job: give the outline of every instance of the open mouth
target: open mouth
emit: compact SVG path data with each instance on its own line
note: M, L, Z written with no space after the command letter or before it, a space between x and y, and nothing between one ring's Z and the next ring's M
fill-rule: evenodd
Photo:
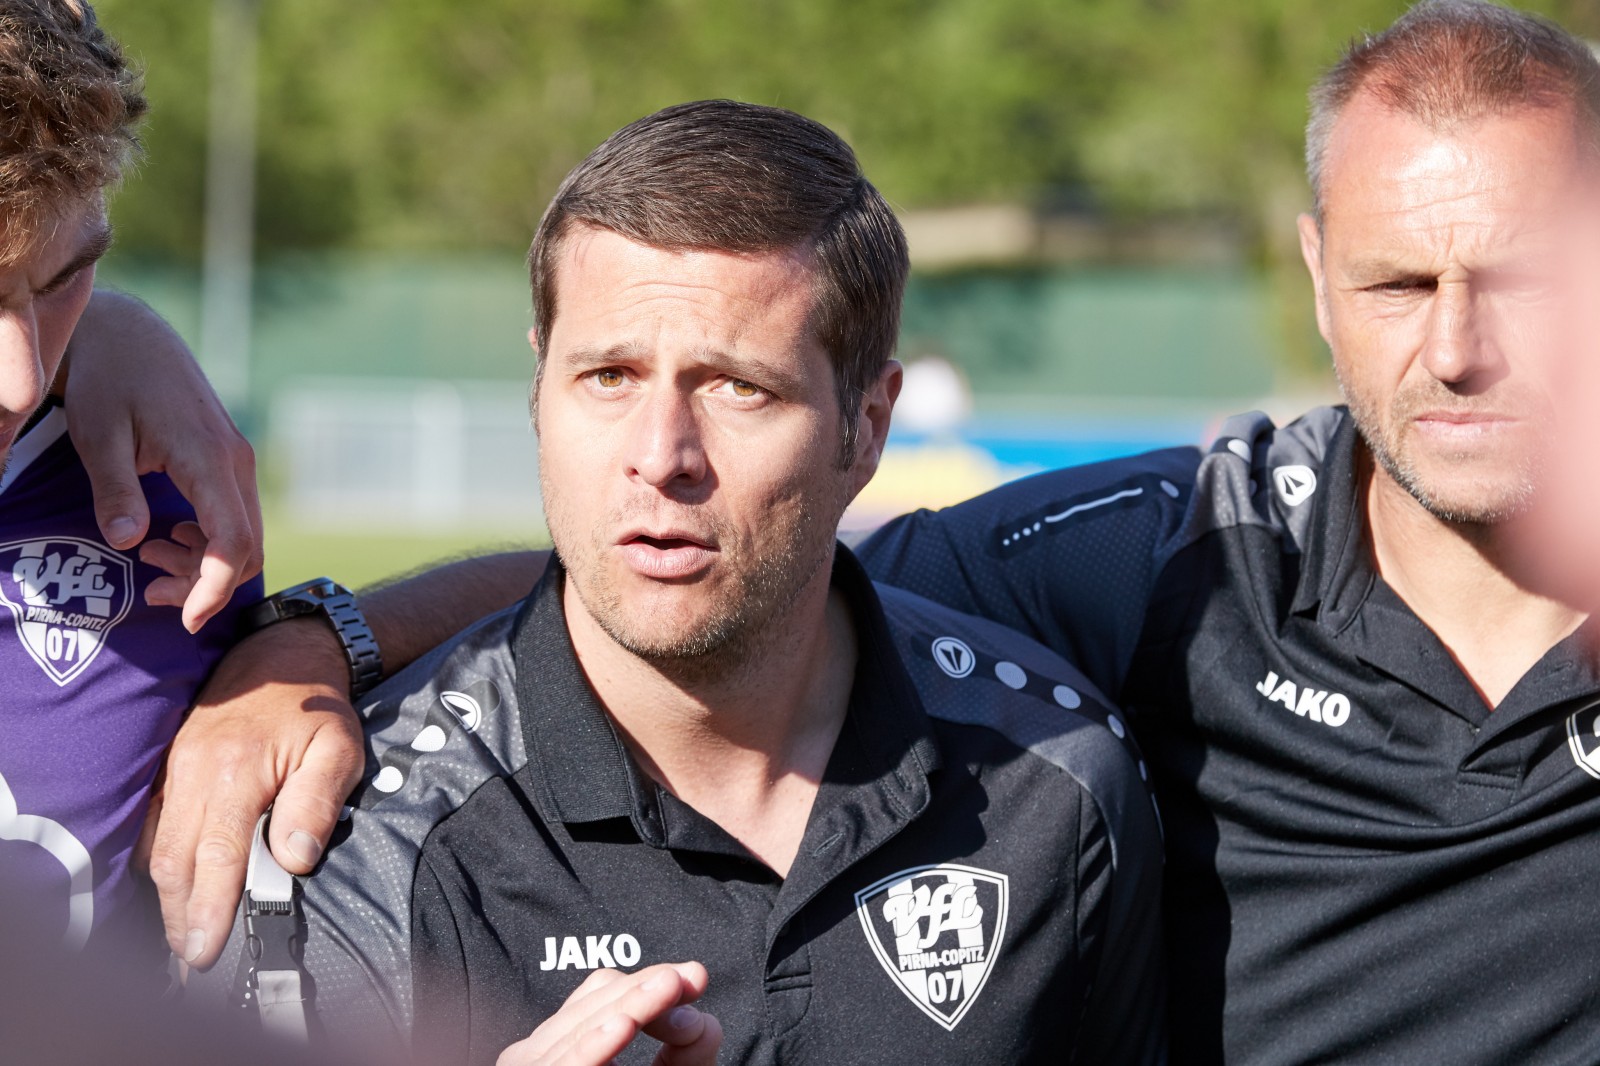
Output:
M677 531L663 531L658 534L636 533L624 538L619 545L624 559L635 572L645 577L661 580L682 579L696 576L710 565L718 554L716 548L694 538L679 535Z
M641 535L634 538L631 542L640 544L660 550L667 551L688 548L698 548L703 549L707 546L689 539L676 537L662 538Z

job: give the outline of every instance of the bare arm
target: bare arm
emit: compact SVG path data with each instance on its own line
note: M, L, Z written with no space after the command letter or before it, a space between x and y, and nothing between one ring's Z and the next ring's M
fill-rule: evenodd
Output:
M51 392L64 398L69 432L91 481L98 524L109 545L125 550L145 540L151 517L137 478L152 471L164 471L194 508L206 543L193 575L158 579L146 593L152 603L182 606L182 622L192 633L226 604L236 587L261 571L262 526L252 450L214 394L184 342L158 315L132 296L96 289L75 329Z
M275 858L292 873L310 873L331 835L345 797L359 781L364 761L360 724L349 699L350 672L332 630L318 618L279 622L242 640L219 664L170 750L161 801L152 804L144 840L172 951L192 965L209 966L223 945L241 892L254 822L270 803L274 805L270 842ZM529 591L545 567L546 553L511 552L452 562L361 593L359 601L382 651L387 677L476 620L513 603Z

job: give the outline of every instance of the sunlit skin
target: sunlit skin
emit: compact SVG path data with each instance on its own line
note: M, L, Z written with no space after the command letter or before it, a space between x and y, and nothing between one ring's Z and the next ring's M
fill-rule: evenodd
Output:
M1589 171L1571 111L1564 108L1532 109L1486 118L1443 134L1359 94L1337 124L1329 147L1323 232L1308 218L1301 223L1306 259L1316 282L1318 318L1348 400L1389 476L1379 492L1401 487L1444 518L1491 523L1514 515L1528 503L1552 397L1552 264L1562 222L1559 205L1570 198Z
M0 465L9 455L10 449L28 418L42 403L64 355L69 338L94 289L95 264L109 246L111 233L99 200L67 210L38 240L33 250L12 267L0 268Z
M849 695L855 641L844 605L829 588L835 529L844 508L876 470L900 373L892 364L869 390L859 420L859 439L847 465L840 462L844 428L831 365L810 324L813 284L809 260L798 252L756 255L656 249L603 230L581 229L566 241L557 270L557 315L545 344L537 404L541 475L552 539L568 571L564 605L575 649L589 679L647 770L782 873L792 858Z
M1529 587L1511 549L1511 529L1535 506L1559 387L1557 341L1562 323L1559 269L1564 207L1594 186L1594 165L1569 107L1522 108L1437 130L1382 106L1370 94L1358 93L1335 123L1325 164L1323 224L1302 216L1300 243L1315 286L1318 318L1348 403L1372 454L1365 495L1371 548L1380 572L1443 641L1492 707L1549 647L1580 624L1583 614L1558 601L1558 590Z

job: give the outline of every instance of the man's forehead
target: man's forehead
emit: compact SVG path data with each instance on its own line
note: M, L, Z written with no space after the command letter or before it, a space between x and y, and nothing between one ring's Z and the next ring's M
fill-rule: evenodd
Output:
M779 324L797 325L808 322L813 302L813 276L809 255L790 250L748 253L703 249L671 249L645 244L608 230L585 226L568 237L560 251L555 275L557 307L552 335L571 334L579 323L599 327L660 316L685 315L736 335L752 327L770 329Z
M644 274L669 269L673 279L695 284L711 272L736 270L757 285L767 281L792 282L810 277L814 258L809 248L799 247L757 251L732 251L709 248L667 247L639 241L607 228L581 223L573 226L562 239L556 279L561 282L573 273Z
M1531 232L1548 223L1562 200L1587 194L1596 186L1595 156L1572 107L1525 107L1440 126L1388 106L1364 92L1353 98L1330 134L1323 184L1324 217L1330 225L1347 216L1394 220L1397 225L1423 226L1464 220Z

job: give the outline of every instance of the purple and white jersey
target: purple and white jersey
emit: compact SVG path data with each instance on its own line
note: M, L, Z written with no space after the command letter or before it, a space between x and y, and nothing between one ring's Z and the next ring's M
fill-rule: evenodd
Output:
M106 942L158 944L158 919L140 899L128 868L160 761L204 678L235 636L237 609L261 597L259 578L238 591L229 607L192 638L183 628L177 608L146 606L143 591L162 572L104 544L95 521L89 480L66 433L65 414L57 407L15 444L0 483L0 721L0 905L19 904L46 925L44 936L73 949ZM140 480L152 511L151 536L167 537L174 524L194 518L192 510L164 475L147 475Z

